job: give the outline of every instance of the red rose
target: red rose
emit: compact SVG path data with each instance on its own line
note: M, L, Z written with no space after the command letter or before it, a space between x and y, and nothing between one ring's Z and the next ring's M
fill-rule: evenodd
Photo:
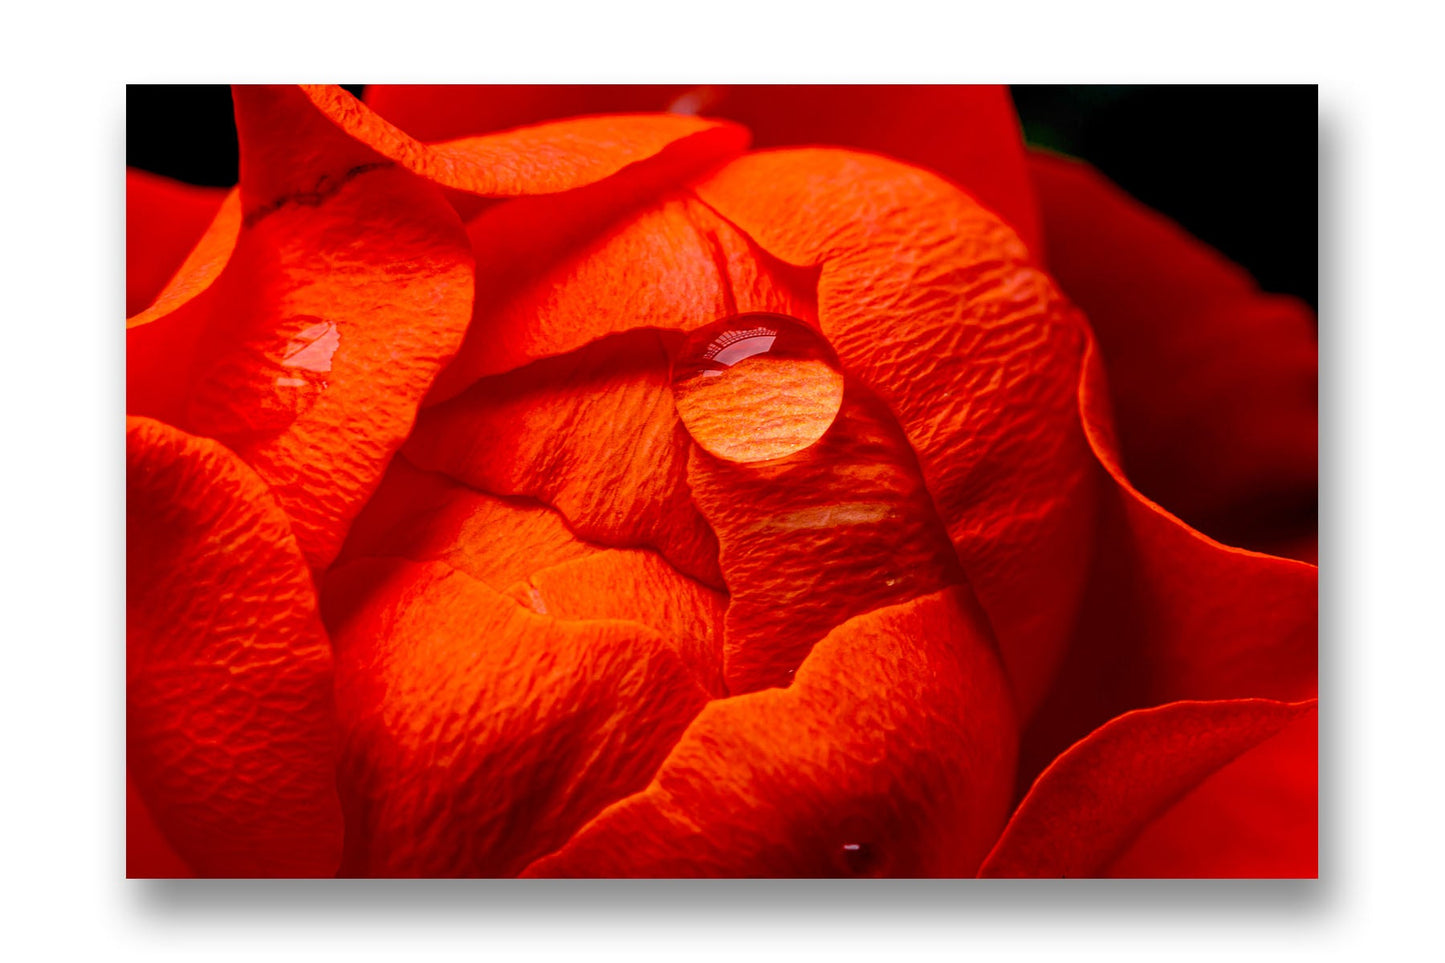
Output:
M977 88L668 90L658 88L372 89L375 112L336 87L236 88L242 182L225 198L137 176L131 182L128 354L128 805L131 875L1315 875L1315 566L1214 541L1179 519L1220 526L1262 497L1314 487L1315 347L1309 316L1296 302L1259 294L1247 277L1074 162L1023 154L1005 94ZM603 114L484 134L542 118L664 108L669 100L741 121L764 141L842 145L748 152L740 124L677 114Z

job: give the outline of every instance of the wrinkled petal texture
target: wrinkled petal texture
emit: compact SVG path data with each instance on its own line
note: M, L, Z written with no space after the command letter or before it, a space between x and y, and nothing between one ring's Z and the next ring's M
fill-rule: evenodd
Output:
M711 695L721 695L721 630L727 595L682 574L652 550L613 549L579 538L556 511L530 498L501 498L461 485L443 474L419 471L402 455L397 456L372 501L358 518L337 565L368 556L443 562L540 614L566 619L611 618L637 622L660 632L688 666L695 678Z
M1246 549L1304 552L1314 504L1315 351L1308 316L1075 163L1024 155L1001 88L707 88L368 88L369 107L336 87L236 88L243 183L205 197L138 177L131 204L138 252L128 286L128 409L224 442L255 474L214 443L138 419L256 486L244 498L316 572L336 653L345 856L332 817L330 867L350 876L973 875L1022 875L1313 876L1315 857L1315 567ZM828 338L845 371L843 406L829 432L810 449L745 466L709 456L686 433L668 387L682 333L748 310L792 315ZM132 864L162 875L226 873L196 858L211 830L132 749ZM740 154L748 132L686 112L744 120L762 145L801 140L885 151L918 165L828 147ZM490 130L583 112L669 107L679 115L586 117L492 134ZM1087 322L1044 273L1030 177L1040 195L1049 267ZM308 594L292 612L326 646Z
M725 625L724 674L730 693L788 684L814 644L850 617L930 593L966 581L901 432L886 409L857 383L848 386L842 411L825 438L812 447L766 465L737 465L693 448L688 479L697 504L719 536L721 565L730 593Z
M310 577L289 524L262 481L225 448L148 419L127 420L127 766L140 798L174 851L200 876L329 876L336 871L341 850L342 822L334 781L336 739L331 652L318 615Z
M334 555L349 523L374 488L388 459L408 432L420 397L460 341L471 307L471 253L457 217L434 188L396 168L336 129L294 90L267 88L236 88L237 116L242 148L242 228L220 276L177 310L128 330L131 408L225 442L266 480L289 517L310 564L323 567Z
M1314 745L1308 738L1314 726L1313 703L1288 704L1258 699L1216 702L1181 702L1127 714L1105 725L1058 758L1035 783L982 868L982 876L1046 877L1123 876L1315 876L1316 819ZM1277 745L1270 743L1293 723L1301 727ZM1249 831L1240 835L1231 821L1241 816Z
M667 389L667 360L660 341L650 331L599 341L581 350L481 381L458 398L424 411L406 448L406 457L420 468L443 473L482 491L534 497L556 508L582 537L614 547L653 547L680 570L708 584L721 587L715 537L692 502L686 482L686 457L690 442L680 424Z
M819 324L847 370L888 405L914 451L924 480L970 581L994 624L1007 666L1026 714L1052 679L1084 587L1097 493L1097 472L1079 425L1076 403L1078 361L1086 331L1010 229L968 196L928 173L885 159L841 151L814 149L755 153L735 161L695 188L699 196L771 254L798 267L816 268Z
M791 685L708 703L645 790L608 808L555 854L529 866L527 876L954 876L971 874L1005 818L1015 730L1009 694L981 612L965 590L950 589L861 615L838 627L817 645Z
M339 780L347 817L347 847L342 874L392 876L509 876L561 843L607 804L643 787L707 698L677 654L657 633L631 622L553 619L530 612L517 602L441 562L417 563L396 559L361 559L333 573L328 585L328 619L336 643L339 711L345 735Z
M1090 320L1108 377L1123 466L1141 491L1195 527L1230 544L1259 549L1313 532L1317 481L1317 352L1315 326L1307 307L1293 298L1261 293L1245 272L1181 231L1177 225L1138 204L1086 165L1059 157L1035 153L1028 164L1046 222L1049 271Z

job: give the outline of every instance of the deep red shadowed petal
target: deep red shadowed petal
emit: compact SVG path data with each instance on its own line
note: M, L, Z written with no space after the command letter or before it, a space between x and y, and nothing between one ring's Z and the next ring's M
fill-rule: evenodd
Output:
M126 878L192 878L196 875L177 854L160 831L128 773L126 783Z
M853 618L818 643L789 689L772 689L712 702L697 717L647 788L602 812L556 853L529 866L526 876L950 876L971 874L1005 819L1015 731L1008 692L981 613L964 589L952 589Z
M1035 252L1040 250L1038 219L1025 167L1022 139L1006 88L998 86L920 85L712 85L694 88L683 85L497 85L479 86L369 85L364 100L380 114L421 140L442 140L567 116L624 111L673 110L731 119L751 129L755 146L834 145L883 153L935 171L958 184L1013 226Z
M1308 308L1293 298L1262 294L1247 274L1158 214L1139 205L1087 165L1056 156L1033 153L1028 162L1046 222L1049 270L1090 320L1106 367L1124 466L1137 488L1194 526L1229 543L1259 549L1313 531L1317 470L1317 338Z
M311 579L287 520L260 478L222 446L145 418L127 418L127 734L129 774L164 836L189 866L202 876L329 876L335 872L341 852L341 815L335 788L336 731L331 688L331 652L316 609Z
M1310 878L1318 876L1318 714L1311 711L1221 768L1144 829L1110 867L1109 874L1116 877L1185 877Z
M606 545L655 548L678 569L712 586L721 587L716 539L690 498L686 480L688 437L677 416L668 387L668 362L655 332L639 331L600 341L584 349L476 383L465 395L423 411L404 452L420 468L441 472L484 491L535 497L556 508L580 536Z
M192 432L218 438L242 456L273 488L311 565L321 567L332 559L349 524L409 429L418 400L459 343L471 310L471 251L457 217L434 187L400 170L341 132L296 89L238 87L235 93L242 154L240 196L244 226L221 276L177 313L132 329L128 349L133 408L149 371L169 371L170 400L153 413ZM146 341L144 333L180 325L194 342L193 358L171 353L166 339Z
M1135 491L1121 472L1110 435L1103 372L1096 350L1089 348L1080 387L1080 407L1095 454L1113 478L1104 498L1090 582L1074 637L1056 686L1048 695L1025 734L1021 749L1020 778L1028 781L1059 752L1111 718L1132 710L1180 700L1263 698L1295 703L1317 695L1317 569L1312 565L1223 546L1189 528Z
M885 159L842 151L809 149L756 153L734 161L694 188L699 196L771 254L791 264L819 268L818 306L820 325L848 371L880 398L899 420L969 579L991 619L1025 716L1054 675L1084 587L1096 509L1098 472L1078 423L1078 365L1085 334L1077 316L1033 263L1015 233L971 198L931 174Z
M344 875L413 876L508 876L561 843L607 804L643 787L707 698L673 650L654 632L634 623L560 620L539 616L446 564L365 558L330 572L325 594L337 655L337 702L345 734L339 784L348 821Z
M654 552L610 549L578 538L556 511L528 498L500 498L464 486L439 473L420 471L399 453L376 492L354 524L336 566L367 556L397 557L419 562L442 561L541 614L564 619L619 619L637 622L661 633L683 659L709 694L721 695L721 624L727 596L677 572Z
M126 169L126 315L131 317L148 306L172 277L210 224L228 191L224 188L195 186L133 168Z
M760 464L736 464L715 458L693 445L688 478L695 502L719 538L721 569L731 595L725 620L724 671L728 690L735 694L788 683L815 643L853 616L914 598L965 581L954 552L920 477L911 450L888 410L854 381L846 386L842 408L827 434L814 445L787 457Z
M1041 775L1015 813L979 873L986 877L1079 877L1111 875L1112 864L1132 846L1151 842L1140 837L1154 821L1166 818L1187 794L1212 778L1230 778L1224 769L1312 710L1314 703L1289 704L1264 700L1237 700L1218 702L1180 702L1130 713L1109 722L1064 753ZM1148 861L1147 854L1129 854L1133 865L1161 875L1179 875L1184 867ZM1287 818L1313 820L1314 800L1302 811L1287 813ZM1170 835L1183 829L1177 823L1170 828Z

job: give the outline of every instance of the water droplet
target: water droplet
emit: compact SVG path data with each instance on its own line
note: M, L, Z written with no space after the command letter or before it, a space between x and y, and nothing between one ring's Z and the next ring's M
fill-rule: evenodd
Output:
M840 866L847 875L858 876L873 876L881 869L881 859L874 846L866 842L849 842L842 845L838 853Z
M737 315L691 332L675 356L672 369L672 389L678 414L694 440L712 455L735 462L752 463L782 458L804 449L821 439L835 420L842 403L844 378L835 354L820 334L798 319L776 314L750 313Z
M310 315L295 315L284 320L279 326L231 345L199 380L191 411L196 428L219 437L285 428L316 404L329 385L328 377L341 339L340 329L334 322Z

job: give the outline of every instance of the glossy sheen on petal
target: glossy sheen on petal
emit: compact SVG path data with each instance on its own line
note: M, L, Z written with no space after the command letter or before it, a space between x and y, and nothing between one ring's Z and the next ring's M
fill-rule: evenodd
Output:
M953 589L859 616L836 629L816 647L792 685L713 702L697 717L647 788L603 811L557 853L528 867L527 876L971 876L1005 819L1015 733L1010 697L980 611L964 590Z
M287 521L260 479L224 447L150 420L127 419L127 737L129 774L166 838L190 867L203 876L328 876L335 872L341 852L341 815L334 784L335 727L331 652L318 615L310 577Z
M728 596L680 573L654 552L639 550L608 550L543 568L510 587L507 594L536 613L562 619L616 619L636 622L656 630L675 649L711 698L726 695L722 680L722 622L728 607Z
M724 646L725 678L733 694L788 683L815 643L851 617L963 582L956 557L917 470L912 453L888 411L855 382L847 387L842 409L828 434L812 447L766 464L736 464L715 458L694 446L688 478L697 506L718 535L722 573L730 593Z
M613 547L654 547L682 571L713 586L721 586L715 537L693 504L686 482L686 457L691 444L678 419L668 387L667 359L656 333L640 331L595 343L579 351L480 382L456 399L424 410L405 449L407 459L425 470L442 472L474 487L499 494L533 496L556 508L581 537Z
M1041 776L1013 816L979 875L997 877L1083 877L1108 875L1111 863L1155 820L1164 816L1182 797L1243 754L1273 736L1313 707L1313 703L1290 704L1263 700L1238 700L1218 702L1181 702L1127 714L1100 728L1060 757Z
M416 562L441 561L500 592L542 568L606 551L573 535L557 512L531 499L503 498L465 486L440 473L421 471L398 453L377 490L354 523L336 565L367 556L406 558Z
M1007 668L1026 715L1054 675L1084 587L1099 477L1078 422L1077 381L1084 331L1076 315L1033 262L1015 233L977 202L933 175L886 159L843 151L808 149L749 154L695 187L697 194L773 255L791 264L821 268L817 287L820 325L848 372L881 398L897 418L918 458L922 474L972 584L995 626Z
M187 322L204 324L193 364L182 358L170 359L186 387L177 422L191 432L218 438L238 453L271 485L311 565L322 568L333 558L351 520L375 487L389 459L409 431L417 404L460 340L471 310L471 253L457 217L435 188L380 159L357 164L365 149L345 136L302 98L267 88L236 88L237 115L241 138L244 229L225 270L204 296L205 316ZM276 195L261 189L284 190L309 178L315 190ZM278 172L265 164L297 164Z
M133 168L126 169L126 313L129 318L148 306L172 278L213 219L228 192L224 188L195 186Z
M1307 307L1292 298L1263 294L1244 271L1183 232L1177 225L1138 204L1087 165L1053 156L1035 153L1029 164L1047 222L1049 269L1073 301L1087 314L1106 367L1124 465L1138 489L1201 530L1230 543L1263 549L1270 537L1298 535L1290 524L1312 530L1317 471L1317 336Z
M680 660L655 632L633 623L564 621L539 616L445 564L363 559L332 573L333 581L356 577L374 587L364 608L333 629L337 654L337 695L345 742L339 782L347 815L347 844L343 875L416 876L508 876L558 845L607 804L643 787L706 699Z
M741 312L764 311L814 319L812 279L767 257L734 228L688 194L668 193L621 217L609 185L608 193L577 192L560 198L515 201L491 210L468 224L478 264L476 318L456 361L443 373L427 404L454 396L479 377L508 371L539 359L569 352L608 335L642 327L689 330ZM657 189L645 181L633 191L639 201Z
M852 147L881 153L936 171L968 191L1014 226L1035 250L1039 250L1037 216L1024 163L1022 140L1006 88L986 85L553 85L368 85L364 99L376 111L421 140L441 140L574 115L662 109L734 120L749 128L757 147L813 144Z
M333 85L303 85L304 94L343 131L402 166L445 187L491 197L511 197L567 191L603 180L630 164L649 159L673 143L692 135L707 134L720 158L745 148L748 132L728 122L668 114L622 115L578 118L438 144L424 144L398 128L341 88Z
M1102 365L1092 348L1085 360L1079 403L1096 456L1113 477L1104 497L1090 583L1073 642L1056 685L1044 701L1023 740L1020 775L1027 780L1062 750L1111 718L1129 711L1174 701L1262 698L1294 703L1317 695L1318 623L1318 570L1309 564L1226 547L1199 534L1136 492L1122 474L1108 431Z
M1108 875L1124 878L1159 877L1220 878L1312 878L1318 876L1318 712L1309 712L1219 769L1142 830L1129 847L1110 866Z

